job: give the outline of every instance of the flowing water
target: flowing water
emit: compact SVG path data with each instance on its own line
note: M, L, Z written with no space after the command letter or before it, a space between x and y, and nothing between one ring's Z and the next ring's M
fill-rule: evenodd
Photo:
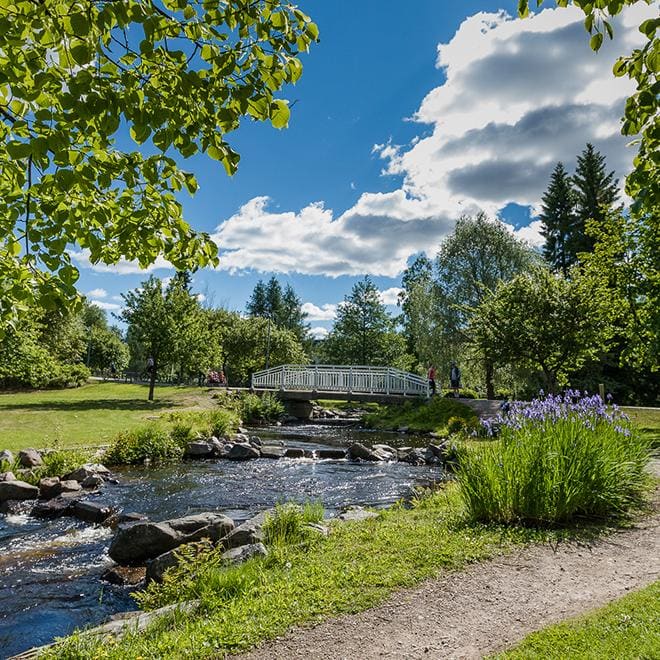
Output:
M92 499L126 511L144 514L154 521L205 511L220 511L237 520L242 520L280 501L321 499L329 516L348 505L386 506L410 494L412 487L442 479L441 469L434 467L415 467L402 463L359 464L346 461L280 460L258 459L244 462L218 461L193 461L156 468L124 468L116 472L118 484L107 484ZM137 608L130 595L133 588L110 585L99 580L103 571L112 564L106 552L113 533L109 528L89 525L68 517L49 521L33 519L26 515L0 516L0 659L72 632L77 627L100 624L111 614ZM344 428L307 425L303 426L262 429L257 433L265 440L313 449L345 445L357 439L370 444L381 442L396 444L397 436L356 431Z

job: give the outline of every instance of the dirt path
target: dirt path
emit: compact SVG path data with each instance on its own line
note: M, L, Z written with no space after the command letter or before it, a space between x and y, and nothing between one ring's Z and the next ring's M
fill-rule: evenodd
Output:
M531 547L491 561L471 566L467 570L429 581L416 588L398 592L381 606L358 614L341 617L310 628L296 629L287 635L242 656L243 660L307 659L426 658L476 658L509 647L532 631L603 605L631 590L641 588L660 578L660 513L639 522L633 529L617 532L593 545L564 544L556 550L549 546Z

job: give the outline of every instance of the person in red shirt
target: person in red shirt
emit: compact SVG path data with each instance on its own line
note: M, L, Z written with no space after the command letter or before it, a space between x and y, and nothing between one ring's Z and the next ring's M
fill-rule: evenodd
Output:
M432 396L436 394L436 370L435 366L431 365L428 371L428 376L429 384Z

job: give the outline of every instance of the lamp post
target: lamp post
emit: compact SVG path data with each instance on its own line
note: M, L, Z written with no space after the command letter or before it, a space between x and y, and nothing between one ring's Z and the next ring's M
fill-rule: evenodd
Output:
M267 336L266 359L266 363L265 368L269 370L270 362L270 355L271 333L271 317L270 312L267 316L268 321L267 332Z

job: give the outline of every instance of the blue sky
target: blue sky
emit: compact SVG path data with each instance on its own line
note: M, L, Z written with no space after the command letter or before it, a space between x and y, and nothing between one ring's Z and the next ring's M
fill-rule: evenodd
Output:
M612 78L611 68L617 54L629 51L638 38L634 28L648 8L632 8L617 22L615 40L596 55L590 52L577 10L547 10L524 22L512 18L516 1L492 2L469 0L417 0L413 3L389 0L305 0L298 3L318 23L322 41L303 57L304 73L299 83L283 93L294 104L289 128L279 132L268 125L247 121L229 140L242 157L238 173L229 179L220 164L198 155L182 165L195 173L201 186L194 198L182 197L186 217L194 227L216 235L222 254L220 269L195 273L195 289L231 309L242 309L256 281L274 272L282 282L291 282L309 310L311 326L329 328L333 309L360 275L369 272L389 303L393 300L407 259L421 249L432 255L460 215L482 209L499 216L525 239L537 245L540 237L533 216L553 165L562 159L570 170L587 140L593 142L607 157L609 166L622 178L630 167L632 153L618 133L624 97L631 91L626 82ZM93 268L79 254L80 290L109 311L118 310L118 294L139 285L148 275L127 264L108 270ZM152 271L163 278L173 273L165 268Z

